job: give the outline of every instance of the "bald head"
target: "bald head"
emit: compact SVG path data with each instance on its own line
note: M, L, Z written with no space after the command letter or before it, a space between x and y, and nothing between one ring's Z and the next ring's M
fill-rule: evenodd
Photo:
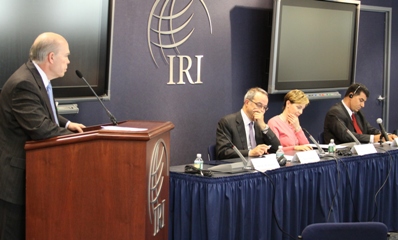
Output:
M67 70L68 64L70 63L69 58L70 51L69 50L69 46L65 38L58 34L49 32L47 32L39 35L34 42L30 50L30 59L36 63L44 72L49 80L55 79L56 78L63 77Z
M48 55L48 54L52 52L56 54L58 53L60 45L64 44L67 42L65 38L60 35L56 33L48 32L39 35L35 40L30 50L30 59L35 62L40 63L44 61Z

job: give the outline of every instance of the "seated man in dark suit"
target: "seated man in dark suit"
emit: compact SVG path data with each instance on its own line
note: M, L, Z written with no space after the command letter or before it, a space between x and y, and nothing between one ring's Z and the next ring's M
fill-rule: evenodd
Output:
M369 90L363 84L355 83L348 88L342 101L337 103L329 109L326 115L324 123L324 137L325 143L329 143L330 139L334 139L335 143L338 144L350 142L354 141L346 131L347 127L361 143L368 143L379 142L381 135L379 129L374 128L365 118L360 109L364 107L366 101L369 96ZM397 136L393 135L389 135L390 141ZM346 125L346 128L342 125Z
M231 140L236 147L242 154L244 156L257 157L267 153L268 152L275 153L277 150L280 144L279 140L269 127L264 120L264 114L268 109L268 95L266 91L260 88L252 88L245 94L243 106L241 110L235 113L223 117L218 123L216 135L216 155L219 160L231 158L239 158L238 154L236 154L228 140Z

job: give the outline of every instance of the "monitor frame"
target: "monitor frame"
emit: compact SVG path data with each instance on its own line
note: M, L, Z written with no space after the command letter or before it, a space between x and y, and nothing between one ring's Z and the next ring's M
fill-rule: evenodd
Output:
M305 92L316 92L335 91L345 89L350 85L355 82L356 63L359 25L360 5L360 1L350 0L296 0L274 0L274 6L270 58L269 64L268 87L268 93L272 94L285 93L293 89L299 89ZM280 49L285 46L281 44L281 32L283 13L284 7L292 7L317 8L320 6L325 9L334 11L336 6L338 11L341 11L340 6L342 9L349 8L353 15L351 20L352 32L353 36L350 38L351 42L351 48L349 64L349 72L347 78L342 80L331 79L326 80L308 79L295 79L291 81L284 79L279 79L279 73L285 71L280 65ZM303 46L298 42L294 42L296 46ZM307 71L311 70L311 66L309 66Z

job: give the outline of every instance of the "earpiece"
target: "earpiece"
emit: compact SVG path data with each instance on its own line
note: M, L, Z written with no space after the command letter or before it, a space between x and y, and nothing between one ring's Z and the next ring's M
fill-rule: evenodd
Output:
M353 97L356 93L360 87L360 85L358 85L358 86L353 93L349 94L349 97L352 98L353 98Z

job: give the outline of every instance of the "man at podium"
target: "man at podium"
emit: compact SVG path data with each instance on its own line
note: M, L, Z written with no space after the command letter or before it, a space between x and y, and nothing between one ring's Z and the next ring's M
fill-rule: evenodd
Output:
M83 132L84 125L70 121L58 114L52 94L51 81L56 78L63 77L69 63L69 47L65 38L58 34L48 32L38 36L31 47L30 52L30 59L11 75L3 87L0 96L0 240L25 239L25 154L24 146L26 141L45 139L74 132Z

